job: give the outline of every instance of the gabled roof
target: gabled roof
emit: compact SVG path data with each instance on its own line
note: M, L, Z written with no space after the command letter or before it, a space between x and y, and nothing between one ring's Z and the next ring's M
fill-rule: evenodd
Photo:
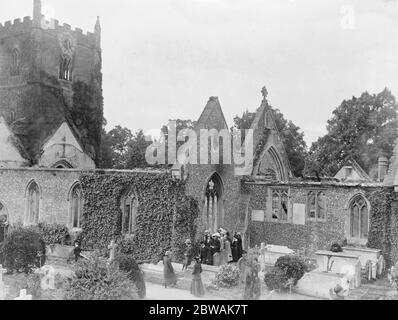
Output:
M210 97L208 102L203 111L197 122L195 129L215 129L219 130L224 129L229 129L219 101L218 97Z
M52 135L47 137L47 138L42 144L42 148L40 148L44 151L47 148L54 144L60 144L63 142L61 141L60 140L61 136L67 138L64 142L68 144L73 145L79 150L83 153L83 149L79 140L67 122L66 121L59 125L58 127Z
M349 167L353 168L353 169L359 177L360 182L361 181L368 182L372 182L372 180L370 177L356 161L352 158L348 158L345 163L342 167L336 174L334 177L340 179L342 178L338 178L345 175L346 174L342 171L347 167ZM341 180L346 180L344 179L343 179Z

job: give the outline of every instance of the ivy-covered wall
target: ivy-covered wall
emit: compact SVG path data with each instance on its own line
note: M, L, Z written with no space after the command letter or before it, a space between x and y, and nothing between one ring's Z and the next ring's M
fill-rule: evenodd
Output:
M195 239L196 227L196 220L198 216L198 207L195 200L185 194L185 186L183 182L173 180L170 174L154 172L128 172L124 173L116 172L98 172L82 174L80 179L85 200L82 219L83 239L83 245L88 248L106 248L112 239L121 239L121 218L122 212L120 204L121 197L127 192L132 192L138 201L138 210L133 238L129 243L129 252L132 252L137 260L149 260L155 257L161 258L167 250L172 250L179 261L182 257L185 239Z
M390 265L398 260L398 212L397 197L392 188L381 188L376 190L367 192L366 196L371 205L371 214L370 221L371 219L368 242L368 247L373 248L381 249L388 265Z
M266 213L270 211L269 202L269 189L280 188L282 186L262 185L255 184L246 186L251 194L250 210L265 210L265 222L251 221L250 226L250 246L260 245L262 241L268 244L283 245L295 249L304 249L310 254L321 249L328 250L333 241L344 241L349 233L350 224L348 206L351 199L359 193L364 194L370 204L371 210L370 215L369 234L367 246L371 248L381 249L388 264L398 260L398 202L392 188L378 187L372 187L322 186L285 186L289 191L290 202L289 207L288 221L284 222L272 221ZM306 194L312 190L324 192L326 197L326 220L317 222L306 220L304 225L292 224L292 203L306 204Z

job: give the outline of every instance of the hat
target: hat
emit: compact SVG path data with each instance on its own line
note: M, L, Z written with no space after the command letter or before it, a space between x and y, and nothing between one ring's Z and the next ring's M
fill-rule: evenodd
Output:
M171 255L171 251L166 251L165 254L165 256L167 256Z
M211 236L216 237L220 237L220 233L215 233Z
M191 244L192 243L190 239L187 239L185 242L185 244Z

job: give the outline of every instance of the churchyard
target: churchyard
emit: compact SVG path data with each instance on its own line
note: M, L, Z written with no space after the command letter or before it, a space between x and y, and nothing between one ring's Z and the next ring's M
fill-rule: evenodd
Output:
M396 299L396 269L385 270L385 263L380 250L361 248L343 247L337 250L335 243L330 250L318 250L314 257L307 257L287 247L263 244L259 247L251 248L239 262L218 266L203 265L202 279L205 290L204 297L194 297L190 292L192 277L192 265L182 272L182 263L172 262L177 278L177 286L172 288L163 286L163 262L150 261L140 262L139 267L131 256L120 254L121 245L112 240L105 251L81 251L78 262L74 262L74 247L64 245L46 246L46 261L39 259L40 265L29 265L29 270L25 269L25 265L10 264L5 256L6 268L0 268L0 300L45 300L106 299L187 300L241 300L247 287L244 276L250 264L245 262L253 258L257 258L261 291L258 300L317 300L332 299L330 292L337 284L342 285L347 280L346 300L373 300ZM104 292L100 295L89 294L80 286L79 281L89 281L94 277L109 281L112 285L97 288L92 284L94 291L100 288ZM140 284L140 278L132 273L133 268L141 275L145 285ZM277 270L284 270L281 275Z

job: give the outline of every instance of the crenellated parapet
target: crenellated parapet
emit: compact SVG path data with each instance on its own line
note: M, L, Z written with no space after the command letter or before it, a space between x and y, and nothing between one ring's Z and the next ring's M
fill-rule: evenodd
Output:
M30 33L33 28L38 28L48 33L54 33L55 35L63 33L69 33L75 40L77 45L80 45L88 47L96 47L96 34L92 32L86 32L85 34L81 28L76 28L72 29L71 25L65 23L61 24L57 19L46 20L44 16L38 26L35 26L33 19L28 16L22 19L18 18L13 21L6 21L4 24L0 23L0 38L3 38L25 33Z

